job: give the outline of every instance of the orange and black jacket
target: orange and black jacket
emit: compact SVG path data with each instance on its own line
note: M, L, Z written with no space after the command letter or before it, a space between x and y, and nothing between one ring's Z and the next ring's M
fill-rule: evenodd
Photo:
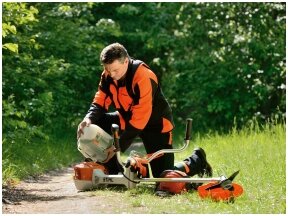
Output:
M125 151L130 145L135 137L140 134L142 130L149 130L161 133L165 133L171 131L174 126L171 109L161 90L157 77L146 64L141 61L131 59L129 63L127 71L124 78L117 81L112 79L106 71L103 72L101 78L99 86L89 110L86 116L94 122L100 119L103 114L108 111L109 106L112 104L119 113L120 123L120 127L123 132L120 138L120 143L121 151Z

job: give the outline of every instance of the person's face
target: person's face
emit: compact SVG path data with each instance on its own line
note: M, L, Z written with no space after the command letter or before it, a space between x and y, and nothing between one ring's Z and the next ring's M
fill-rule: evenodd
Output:
M116 60L110 64L105 64L104 67L105 71L112 77L112 79L116 80L120 80L125 74L128 68L128 58L126 58L123 63L121 61L117 60Z

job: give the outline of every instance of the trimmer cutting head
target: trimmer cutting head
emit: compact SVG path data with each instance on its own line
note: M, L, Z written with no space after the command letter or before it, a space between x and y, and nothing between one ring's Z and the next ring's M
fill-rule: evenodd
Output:
M198 187L198 193L201 198L210 198L215 201L221 201L219 200L228 201L234 201L234 198L240 196L243 192L243 187L238 184L232 182L237 175L238 175L240 170L238 170L229 177L230 178L223 177L223 180L220 181L215 183L216 182L209 183L205 185Z

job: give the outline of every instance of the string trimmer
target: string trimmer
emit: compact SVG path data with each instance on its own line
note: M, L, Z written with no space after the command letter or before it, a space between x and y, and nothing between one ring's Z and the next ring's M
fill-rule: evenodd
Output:
M187 183L204 184L204 185L198 187L198 193L201 198L210 198L217 201L220 200L230 200L241 195L243 193L243 189L239 184L233 183L234 178L238 175L239 171L235 172L228 178L223 175L219 177L203 178L188 177L154 178L151 169L150 162L161 154L168 153L178 153L184 151L189 145L192 126L192 119L187 119L184 145L178 149L163 149L156 152L147 158L148 166L149 178L143 178L139 177L129 168L130 158L136 152L131 152L125 163L121 159L119 144L119 138L118 134L119 130L119 126L115 124L112 124L112 131L113 137L112 137L96 125L91 125L88 127L84 128L84 135L79 138L78 143L78 150L86 157L92 158L93 162L82 162L74 167L75 174L74 175L74 182L77 190L88 190L101 187L107 185L125 185L128 189L135 188L138 183L152 183L167 182L176 183L183 182ZM99 165L96 161L100 163L108 159L111 148L113 148L117 158L118 162L124 171L116 175L110 175L104 166Z

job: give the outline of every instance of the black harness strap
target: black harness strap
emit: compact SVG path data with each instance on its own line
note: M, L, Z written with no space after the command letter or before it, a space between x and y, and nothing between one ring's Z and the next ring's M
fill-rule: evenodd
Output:
M133 104L134 103L139 99L137 99L137 95L134 92L132 88L132 84L133 82L134 76L138 68L143 62L139 60L134 60L132 59L130 64L129 65L126 77L126 88L129 95L133 100Z

